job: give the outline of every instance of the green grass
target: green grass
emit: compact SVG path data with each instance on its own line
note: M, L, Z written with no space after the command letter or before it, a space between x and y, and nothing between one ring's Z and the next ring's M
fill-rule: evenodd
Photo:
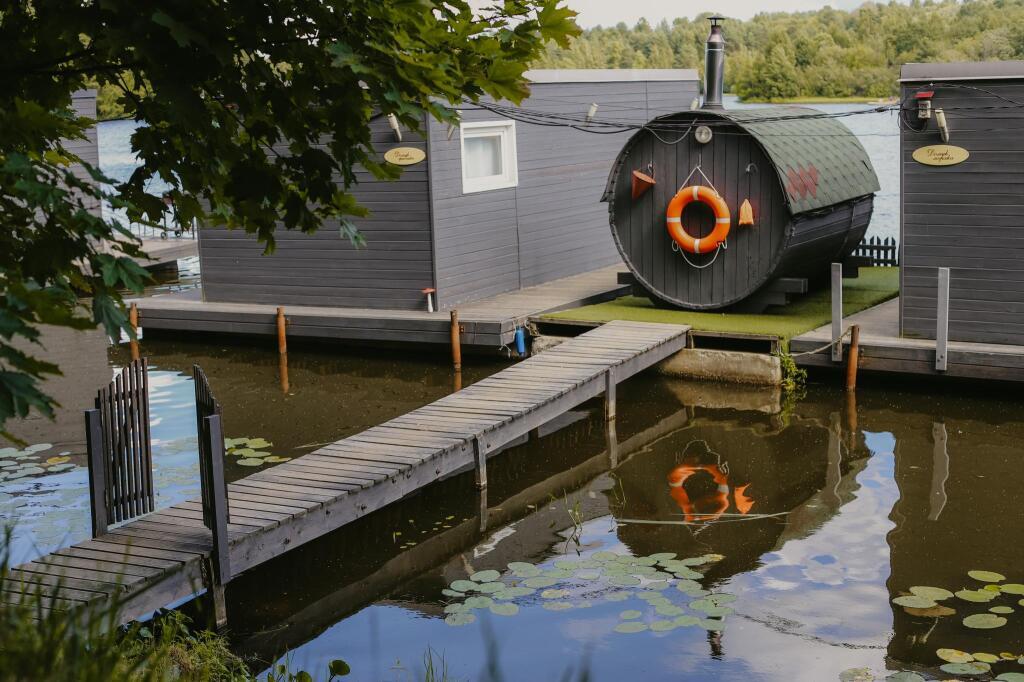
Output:
M826 287L798 297L786 306L775 306L760 314L720 312L699 312L663 309L656 307L646 298L628 296L612 301L564 311L544 316L553 319L599 322L621 320L686 324L698 330L753 333L777 335L786 340L830 322L830 292ZM888 267L861 268L859 278L843 280L844 316L878 304L896 296L898 292L898 268Z

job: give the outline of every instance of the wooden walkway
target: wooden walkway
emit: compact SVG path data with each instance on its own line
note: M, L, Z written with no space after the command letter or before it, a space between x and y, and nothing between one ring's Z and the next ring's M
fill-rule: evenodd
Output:
M873 371L927 375L942 375L973 379L1012 381L1019 382L1024 381L1024 345L1018 346L950 341L948 346L946 371L935 370L935 341L899 337L899 299L897 298L844 318L843 329L853 324L860 324L860 368ZM790 343L790 352L797 354L820 348L831 340L831 327L827 325L793 338ZM832 362L830 350L826 349L819 352L796 357L797 364L807 366L842 366ZM848 346L848 337L844 342Z
M496 347L513 343L515 327L522 327L531 316L609 300L627 294L631 287L618 283L617 273L622 266L613 266L457 306L463 330L461 340L463 345ZM450 340L450 317L448 312L436 312L314 306L287 306L288 336L370 342L380 341L448 344ZM136 299L144 331L191 331L272 336L276 334L276 307L271 300L264 304L209 302L202 300L201 288L172 294Z
M230 563L233 574L249 569L397 500L447 475L476 465L486 483L486 456L576 406L607 391L614 405L614 385L686 347L687 326L641 323L611 322L419 409L296 459L229 484ZM111 530L108 534L53 553L13 568L10 580L2 585L2 599L15 602L32 584L64 585L60 599L46 604L49 609L71 610L116 599L124 622L195 594L204 583L203 568L211 549L210 533L203 525L200 501L191 500L150 514Z

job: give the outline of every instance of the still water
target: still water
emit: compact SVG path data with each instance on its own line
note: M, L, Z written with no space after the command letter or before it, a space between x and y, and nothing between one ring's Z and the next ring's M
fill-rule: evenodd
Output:
M881 680L888 672L917 671L926 679L943 679L937 648L1019 656L1024 652L1021 595L996 593L991 602L977 603L951 596L932 609L905 609L889 601L919 586L972 591L986 584L967 575L973 569L1000 572L1009 584L1024 581L1024 533L1017 508L1022 487L1020 403L865 389L853 406L840 392L814 385L803 400L785 407L769 392L718 388L643 375L622 387L617 434L605 434L598 405L574 413L536 440L505 452L488 465L491 483L482 517L470 474L456 477L236 580L228 589L237 650L262 658L283 651L294 666L321 672L334 657L349 661L358 680L421 679L427 653L456 679L550 680L589 671L590 679L835 680L849 669L868 668ZM1008 624L990 631L966 628L961 619L997 605L1009 607ZM1017 660L992 665L995 672L1024 672Z

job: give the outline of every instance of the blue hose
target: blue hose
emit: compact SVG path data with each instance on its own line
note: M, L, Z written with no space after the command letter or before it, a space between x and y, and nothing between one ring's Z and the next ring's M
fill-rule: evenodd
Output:
M517 328L515 331L515 343L517 352L521 358L526 355L525 334L523 328Z

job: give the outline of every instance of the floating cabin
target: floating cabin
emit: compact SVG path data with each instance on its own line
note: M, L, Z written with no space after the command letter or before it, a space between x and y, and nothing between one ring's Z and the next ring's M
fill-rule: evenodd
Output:
M901 257L900 334L906 337L936 339L938 267L950 267L948 339L955 341L1021 345L1024 332L1024 108L1024 61L974 63L908 64L901 68L902 123L901 130Z
M339 235L338 225L326 224L315 235L279 230L275 254L263 257L263 247L245 232L206 227L198 231L204 301L426 311L425 289L434 289L437 310L612 265L619 260L612 238L603 227L606 220L600 199L605 180L623 140L621 136L592 134L562 126L550 127L509 120L487 110L465 107L458 128L426 118L423 137L393 126L386 115L373 119L373 143L377 152L405 166L398 181L382 181L361 170L353 194L372 214L353 221L366 239L366 247L357 249ZM641 124L653 117L691 106L699 91L698 75L692 70L540 70L527 72L532 94L518 106L534 111L583 118L596 103L598 115Z
M743 302L747 310L785 302L786 294L807 291L808 281L827 276L829 263L843 261L860 242L868 226L879 184L867 153L852 132L838 120L808 107L722 109L724 42L716 16L708 41L705 101L701 109L659 115L629 139L617 157L604 194L615 244L632 275L656 304L695 310L719 309ZM674 215L671 204L684 204Z

